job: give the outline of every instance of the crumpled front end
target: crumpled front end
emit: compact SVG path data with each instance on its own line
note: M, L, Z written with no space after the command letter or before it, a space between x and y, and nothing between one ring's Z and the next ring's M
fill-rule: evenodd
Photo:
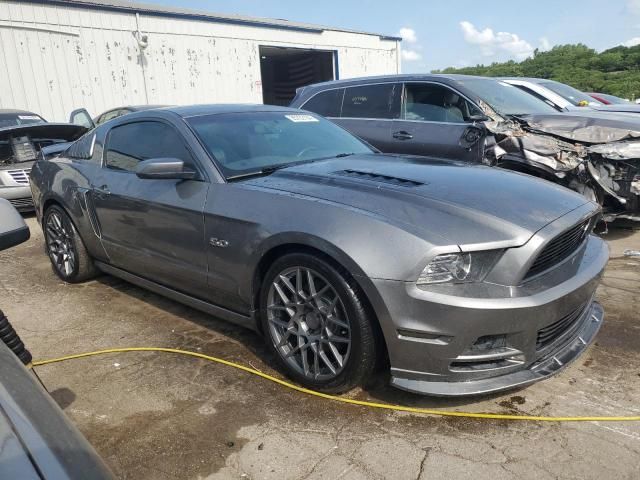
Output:
M640 126L634 118L599 113L574 115L564 114L515 117L505 120L490 109L485 111L490 118L484 125L489 133L485 142L484 163L503 167L539 176L570 188L603 205L606 219L610 220L617 216L640 220Z

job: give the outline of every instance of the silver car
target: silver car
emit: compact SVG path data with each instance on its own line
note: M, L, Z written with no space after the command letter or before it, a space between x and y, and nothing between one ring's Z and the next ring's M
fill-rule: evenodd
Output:
M469 395L512 388L551 376L580 355L593 340L603 321L603 311L593 296L608 258L607 244L590 233L600 214L599 205L572 191L536 178L491 167L420 157L381 154L339 127L314 114L279 107L227 105L176 107L135 112L102 124L71 146L61 157L36 162L31 174L34 200L54 272L67 282L81 282L103 271L261 333L281 369L304 386L336 393L367 382L379 361L388 359L394 387L434 395Z
M77 140L87 129L81 126L65 124L48 123L40 116L31 112L20 110L0 109L0 197L10 201L13 206L20 211L26 211L33 210L33 206L29 184L29 172L37 156L42 154L43 149L55 149L59 152L67 148L68 142Z

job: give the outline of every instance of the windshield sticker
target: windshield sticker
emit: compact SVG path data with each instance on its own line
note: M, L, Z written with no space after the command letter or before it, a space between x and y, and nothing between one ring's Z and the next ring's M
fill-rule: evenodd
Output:
M300 122L318 122L319 120L311 115L299 114L294 114L290 115L285 115L286 118L293 122L299 123Z
M18 115L18 118L22 120L40 120L40 117L39 117L35 115Z

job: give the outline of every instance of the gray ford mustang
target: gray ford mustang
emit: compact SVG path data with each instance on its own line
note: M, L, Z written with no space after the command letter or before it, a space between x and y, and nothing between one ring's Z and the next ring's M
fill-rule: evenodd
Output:
M469 395L512 388L548 377L579 356L595 337L604 315L593 296L608 258L607 245L590 233L601 212L598 205L567 189L533 177L489 167L421 157L383 155L329 121L298 110L267 106L223 105L175 107L139 112L109 121L87 133L58 158L37 161L31 173L31 188L54 271L66 282L81 282L103 271L261 333L280 367L297 382L321 391L340 392L366 382L379 360L389 360L393 385L406 390L435 395Z

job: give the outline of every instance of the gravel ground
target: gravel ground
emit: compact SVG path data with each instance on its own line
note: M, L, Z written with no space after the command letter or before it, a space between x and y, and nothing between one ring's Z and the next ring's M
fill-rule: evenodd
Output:
M510 479L640 479L640 423L533 423L443 418L367 409L305 396L228 367L170 354L126 353L85 359L37 368L52 395L121 479L201 479L403 478ZM243 363L273 374L272 361L257 335L108 276L80 285L65 285L55 277L43 252L42 234L34 218L28 218L33 239L0 255L0 303L37 360L110 347L159 346L193 350ZM350 392L349 397L417 406L470 411L546 415L640 415L640 259L621 256L626 248L640 249L640 230L613 228L606 237L611 243L612 258L597 296L606 309L606 321L594 345L575 363L554 378L514 392L458 401L420 397L392 389L382 373L370 389Z

